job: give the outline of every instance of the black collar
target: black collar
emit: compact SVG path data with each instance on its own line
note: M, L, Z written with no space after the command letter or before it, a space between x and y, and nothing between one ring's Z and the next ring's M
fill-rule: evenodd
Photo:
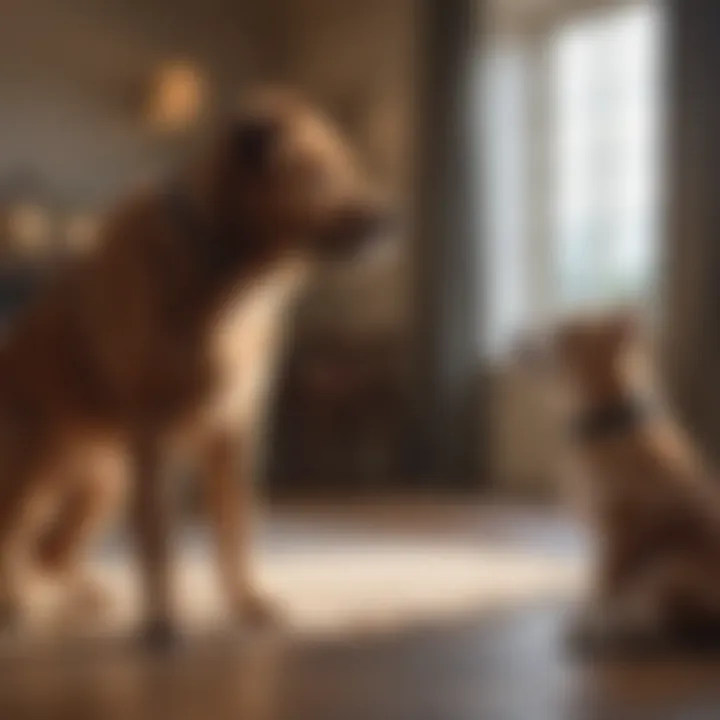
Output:
M574 439L581 442L589 442L606 439L611 439L629 432L643 425L649 415L649 410L646 404L636 399L629 399L593 409L579 415L572 423L571 432Z

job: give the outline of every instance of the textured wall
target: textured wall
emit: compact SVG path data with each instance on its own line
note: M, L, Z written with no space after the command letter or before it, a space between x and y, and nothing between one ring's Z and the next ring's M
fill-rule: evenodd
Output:
M141 122L136 94L160 62L177 58L191 59L208 76L214 97L229 95L257 72L259 58L251 39L257 35L253 16L243 3L224 0L188 1L89 0L3 0L0 29L0 187L9 174L28 171L40 177L51 198L74 204L104 203L145 172L153 169L159 145Z

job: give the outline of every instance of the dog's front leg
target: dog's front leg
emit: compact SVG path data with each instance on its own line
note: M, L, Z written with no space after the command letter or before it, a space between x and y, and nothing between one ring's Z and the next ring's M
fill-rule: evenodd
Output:
M170 536L172 528L172 505L168 490L168 478L161 465L158 444L144 439L136 444L135 453L136 470L133 513L140 568L145 617L145 625L142 635L143 640L155 646L167 646L175 640L175 632L171 602L170 573Z
M222 589L232 610L240 621L264 624L277 619L275 611L267 601L257 593L251 573L252 537L252 528L255 505L255 490L254 473L257 465L253 444L246 436L236 437L231 433L219 431L209 438L205 448L204 487L217 553L218 570Z

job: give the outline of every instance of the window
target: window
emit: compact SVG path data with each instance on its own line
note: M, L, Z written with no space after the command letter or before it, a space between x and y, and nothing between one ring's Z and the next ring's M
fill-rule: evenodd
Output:
M652 289L658 252L659 176L659 107L660 11L654 4L644 3L584 16L555 27L553 32L501 43L484 58L483 117L485 136L483 155L486 194L484 210L488 254L485 259L487 297L484 344L491 354L501 353L520 327L548 312L646 298Z
M656 237L658 178L657 153L657 56L658 16L654 5L641 5L592 19L586 19L566 26L551 40L552 126L553 190L552 231L557 293L556 301L562 308L642 297L651 286L657 246Z

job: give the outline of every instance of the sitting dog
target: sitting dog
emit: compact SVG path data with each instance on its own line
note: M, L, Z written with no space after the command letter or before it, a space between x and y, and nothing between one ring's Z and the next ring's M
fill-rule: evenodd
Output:
M720 624L720 493L693 447L665 407L651 395L650 369L643 352L640 328L635 318L625 313L579 318L566 322L554 334L544 354L558 372L563 385L549 384L556 401L561 394L572 410L572 448L580 470L586 474L588 507L595 532L598 554L592 600L574 638L587 650L629 650L710 646L717 643Z
M351 150L331 123L301 99L283 90L255 94L170 184L131 196L106 218L97 249L61 273L13 327L0 351L0 589L4 619L13 619L24 609L23 569L31 565L67 578L71 587L88 589L79 560L92 535L102 526L129 477L146 607L146 637L165 642L173 637L169 558L172 507L165 468L177 455L192 456L200 469L217 546L220 577L228 603L239 618L263 619L267 612L249 577L249 514L252 508L253 473L288 308L319 261L350 257L378 232L386 212L363 180Z

